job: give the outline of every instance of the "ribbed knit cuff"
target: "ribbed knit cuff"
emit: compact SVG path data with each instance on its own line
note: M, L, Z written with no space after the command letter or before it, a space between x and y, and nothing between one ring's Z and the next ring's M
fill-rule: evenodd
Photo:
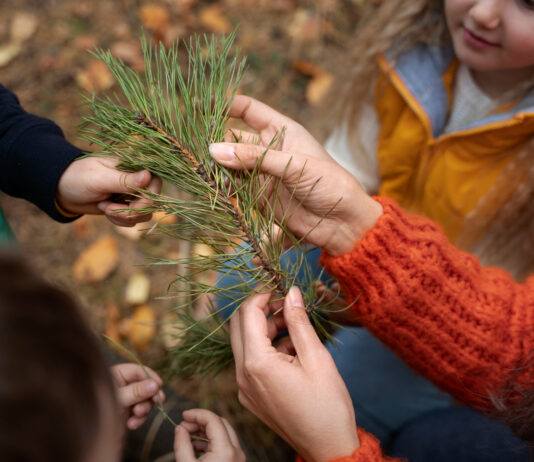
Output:
M379 441L374 436L359 427L357 431L360 444L359 448L355 450L352 454L339 458L333 459L329 462L395 462L397 459L390 458L383 455L381 450ZM302 457L298 456L295 462L306 462Z

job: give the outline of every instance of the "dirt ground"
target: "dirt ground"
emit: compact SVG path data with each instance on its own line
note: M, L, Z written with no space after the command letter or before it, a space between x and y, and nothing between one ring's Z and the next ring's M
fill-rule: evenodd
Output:
M80 95L92 89L111 91L115 88L87 51L95 46L112 49L133 66L139 66L139 38L142 24L152 36L167 43L200 32L220 33L239 25L237 44L249 62L240 91L259 99L306 125L317 115L314 110L330 81L332 70L343 56L345 43L354 33L358 15L358 0L223 0L215 1L193 0L162 0L158 2L139 0L92 0L80 1L58 0L1 0L0 5L0 82L16 93L26 110L52 119L61 126L70 141L85 149L91 149L78 138L78 127L86 111ZM101 217L85 217L71 224L57 224L34 206L21 200L2 196L0 200L20 244L36 268L52 281L76 293L81 300L95 332L104 333L110 321L110 304L117 306L119 319L130 317L136 308L125 301L125 287L132 273L142 271L151 282L148 303L155 313L158 323L172 306L172 300L160 300L173 276L170 267L146 267L147 257L163 257L184 251L181 243L158 236L148 236L134 241ZM215 379L174 384L180 391L205 406L222 412L243 430L241 437L266 448L280 443L247 412L242 410L235 399L235 387L232 372L228 371ZM73 265L81 253L102 236L111 236L118 242L119 262L111 275L100 282L84 283L73 279ZM145 348L135 349L126 337L122 339L149 366L165 355L166 347L161 335L157 335Z

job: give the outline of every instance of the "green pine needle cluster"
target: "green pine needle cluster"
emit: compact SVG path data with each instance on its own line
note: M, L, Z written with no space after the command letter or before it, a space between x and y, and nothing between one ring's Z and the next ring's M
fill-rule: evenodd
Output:
M208 149L210 143L223 141L230 106L243 74L245 61L230 53L236 32L227 37L196 37L183 46L177 43L168 48L142 40L145 63L145 73L136 73L108 51L98 50L93 54L106 64L118 82L122 95L111 97L94 96L86 99L92 110L81 129L84 138L101 147L100 155L119 157L119 167L127 171L147 170L173 185L183 193L178 197L138 191L153 202L144 211L148 213L162 211L178 218L176 224L159 225L159 231L177 239L184 239L210 246L211 255L191 255L172 261L159 261L155 264L184 265L185 273L177 275L169 287L169 294L181 295L180 300L186 300L175 308L179 318L179 345L169 352L168 363L171 372L188 376L218 372L232 362L228 326L211 302L210 315L200 320L195 319L192 307L201 297L235 303L235 310L258 287L267 287L284 297L291 285L298 285L303 292L306 305L317 330L324 339L329 336L329 322L324 315L332 307L318 302L312 271L305 257L307 248L286 227L289 216L279 219L275 218L274 207L261 201L269 189L276 204L279 181L259 175L259 167L249 172L230 171L213 162ZM233 271L235 284L224 289L207 283L200 276L207 271L224 272ZM300 248L293 264L282 265L282 255ZM183 51L188 55L187 68L181 68L178 55ZM272 140L270 147L276 147L282 133ZM296 279L299 272L305 275L304 279ZM290 249L283 247L286 242L292 243ZM286 238L280 240L279 231Z

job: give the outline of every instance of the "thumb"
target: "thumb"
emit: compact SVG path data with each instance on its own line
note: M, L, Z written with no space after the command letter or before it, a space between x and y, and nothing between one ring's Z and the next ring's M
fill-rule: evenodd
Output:
M114 168L110 169L106 169L105 174L103 171L100 177L99 186L100 191L108 195L115 194L124 194L133 192L131 187L143 189L147 187L151 180L151 174L146 170L141 170L143 171L129 173L120 171Z
M302 362L306 362L307 358L311 358L315 357L317 351L324 348L311 323L306 312L301 294L298 288L293 285L284 301L284 317L293 346L298 356Z
M118 393L119 402L122 407L125 408L129 407L141 402L151 399L158 391L160 387L156 381L151 379L141 381L132 383L126 386L119 388Z
M299 176L308 159L304 154L273 150L252 144L238 143L212 143L209 147L210 154L217 162L225 167L238 170L252 170L258 166L261 172L272 175L278 178L286 178Z
M184 428L179 425L175 427L175 437L174 444L175 462L187 462L196 461L194 451L188 431Z

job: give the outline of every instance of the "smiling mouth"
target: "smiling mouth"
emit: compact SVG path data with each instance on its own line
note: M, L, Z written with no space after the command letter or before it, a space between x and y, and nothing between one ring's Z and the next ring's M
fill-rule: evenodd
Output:
M492 42L483 38L464 26L462 27L464 34L464 38L466 42L476 48L498 47L499 45L498 43Z

